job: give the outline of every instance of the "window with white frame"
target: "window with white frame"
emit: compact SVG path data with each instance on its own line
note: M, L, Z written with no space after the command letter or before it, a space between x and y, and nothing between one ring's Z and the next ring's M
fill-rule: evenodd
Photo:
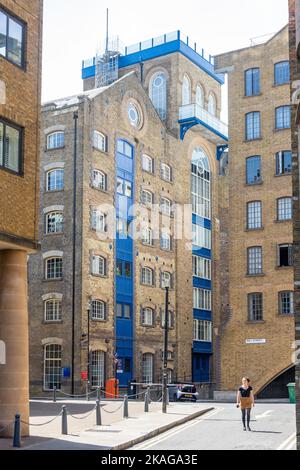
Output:
M61 313L61 300L57 299L49 299L44 302L44 316L45 322L54 322L61 321L62 318Z
M161 177L164 181L171 182L172 180L172 171L171 166L168 165L164 163L161 163Z
M217 112L216 97L212 94L209 95L208 104L208 110L211 115L216 116Z
M211 291L209 290L204 289L200 288L194 288L193 294L194 300L194 308L197 309L210 311L212 306L211 299Z
M263 273L263 260L262 247L250 247L252 248L248 248L248 275L258 275Z
M142 232L142 242L144 245L153 246L153 232L151 228L144 228Z
M143 326L153 326L154 324L154 313L153 309L149 308L143 308L142 310L141 317L142 315L141 322Z
M211 280L211 260L209 259L194 255L193 258L193 277L197 277L202 279Z
M92 351L91 358L91 381L92 387L104 387L105 385L105 353L102 351Z
M291 197L287 197L285 198L281 198L277 200L277 215L278 221L282 221L291 220L292 218L292 199Z
M163 231L161 235L160 245L161 249L166 251L170 251L172 246L172 241L171 236L167 231Z
M48 150L57 149L63 148L65 145L65 133L61 131L57 132L55 132L48 135L47 138L47 148Z
M291 106L287 105L288 106L283 106L276 108L275 113L275 125L276 129L289 129L291 126Z
M59 391L61 388L61 375L62 353L62 349L61 345L55 344L50 344L45 346L44 351L44 390L54 390L55 387Z
M192 199L192 207L193 213L199 216L204 218L211 219L211 177L210 166L209 161L205 153L202 148L198 148L194 150L192 158L191 173Z
M212 342L212 322L210 321L206 321L195 319L194 322L194 341L201 342Z
M149 89L150 93L150 98L161 119L165 120L167 116L167 81L166 76L164 72L158 72L151 78L150 83Z
M172 288L172 283L173 285L172 278L172 274L166 271L161 273L161 287L164 288L167 286L167 287Z
M143 190L142 193L141 198L142 196L142 203L147 206L151 206L153 204L154 198L153 193L149 191L145 190Z
M194 223L192 227L193 233L193 245L204 248L210 250L211 248L211 231L201 226L199 226L195 224Z
M61 212L53 212L46 214L46 234L50 234L61 233L63 232L63 226L64 220L63 213Z
M294 313L294 296L293 292L289 291L285 292L280 292L279 295L279 313L282 315L293 315Z
M105 152L106 152L107 142L107 137L103 134L97 131L94 131L93 136L93 147L98 150Z
M249 202L247 205L247 227L249 230L253 230L262 228L262 205L261 201L255 201L253 202Z
M105 258L97 255L94 255L92 258L92 274L98 276L105 276L106 274L106 262Z
M147 267L143 268L142 269L142 284L150 286L153 286L154 284L154 273L152 269Z
M172 212L172 203L169 199L162 197L161 200L161 212L166 215L169 216L171 216Z
M62 279L63 267L63 261L62 257L53 257L55 258L50 258L45 261L45 278L48 280L58 280Z
M204 108L204 92L202 86L198 84L196 90L196 104L202 108Z
M47 192L56 191L62 191L64 188L64 170L62 169L54 169L47 172L47 176L46 178L47 182L46 187L47 188Z
M107 179L106 175L102 172L98 170L93 170L92 175L92 186L97 189L104 191L108 190L107 189Z
M149 173L154 173L154 162L153 158L152 158L148 155L144 154L142 157L142 167L143 171L145 171Z
M145 383L153 383L153 368L154 358L152 354L148 353L147 354L143 354L142 363L142 382Z
M106 230L106 216L105 214L98 210L92 210L92 229L96 231L103 232L107 231Z
M104 321L106 318L106 303L100 300L93 300L91 303L91 314L92 320L100 321Z
M189 77L185 74L183 78L182 91L182 104L183 106L188 105L191 103L191 83Z

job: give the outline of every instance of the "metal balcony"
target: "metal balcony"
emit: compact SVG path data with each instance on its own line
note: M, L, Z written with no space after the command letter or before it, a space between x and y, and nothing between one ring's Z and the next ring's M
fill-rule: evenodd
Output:
M180 107L179 112L180 136L181 140L184 140L185 134L189 129L193 129L193 131L200 132L204 138L218 146L220 146L228 144L228 125L210 113L199 105L195 104L191 104Z

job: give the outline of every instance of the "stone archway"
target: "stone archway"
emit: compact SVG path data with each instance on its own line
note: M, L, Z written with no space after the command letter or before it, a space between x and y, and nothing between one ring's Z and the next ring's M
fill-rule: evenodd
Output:
M259 399L285 399L289 398L288 388L287 385L295 382L295 366L293 365L283 371L275 377L258 392L257 397Z

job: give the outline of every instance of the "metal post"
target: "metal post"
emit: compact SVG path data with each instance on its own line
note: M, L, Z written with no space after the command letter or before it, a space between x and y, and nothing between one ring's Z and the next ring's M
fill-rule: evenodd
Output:
M167 395L168 391L167 387L168 353L168 341L169 319L169 285L164 288L166 289L165 310L165 318L164 339L164 354L163 375L163 410L162 408L163 413L167 413Z
M148 403L151 404L151 390L149 386L147 389L148 399Z
M96 405L96 424L97 426L101 426L102 424L101 413L101 409L100 400L97 400Z
M90 376L90 305L89 303L87 310L88 319L87 317L88 322L88 326L87 343L87 382L86 397L88 402L89 400L89 394Z
M21 418L20 414L16 414L15 417L14 429L13 446L15 448L20 448L21 446Z
M76 304L75 300L76 294L76 241L77 201L77 144L78 122L78 112L74 112L73 116L74 122L74 142L73 181L73 231L72 236L73 240L72 255L72 361L71 394L74 395L75 391L75 320L76 314L75 310Z
M62 434L64 435L68 435L68 431L67 414L67 409L65 405L63 405L62 410Z
M123 417L125 418L129 418L128 405L128 397L126 394L124 397L124 412Z
M97 400L99 400L100 402L101 398L101 391L100 387L97 387Z
M56 398L56 394L57 390L56 385L53 390L53 402L56 403L57 399Z
M87 381L86 384L86 401L89 401L90 400L89 393L89 381Z
M145 395L145 405L144 410L147 414L149 411L149 401L148 390Z

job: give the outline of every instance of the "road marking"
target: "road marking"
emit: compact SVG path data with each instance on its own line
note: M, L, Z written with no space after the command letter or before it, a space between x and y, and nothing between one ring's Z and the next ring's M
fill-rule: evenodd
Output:
M268 416L274 412L274 410L269 410L260 415L256 415L256 419L260 419L270 417Z
M190 422L184 424L178 427L174 430L174 429L160 435L156 437L145 443L132 447L136 450L148 449L154 446L155 444L160 443L181 432L186 429L201 423L205 421L206 419L219 413L225 409L223 408L218 408Z
M278 450L290 450L296 442L296 433L293 433L290 437L283 442L277 449Z

